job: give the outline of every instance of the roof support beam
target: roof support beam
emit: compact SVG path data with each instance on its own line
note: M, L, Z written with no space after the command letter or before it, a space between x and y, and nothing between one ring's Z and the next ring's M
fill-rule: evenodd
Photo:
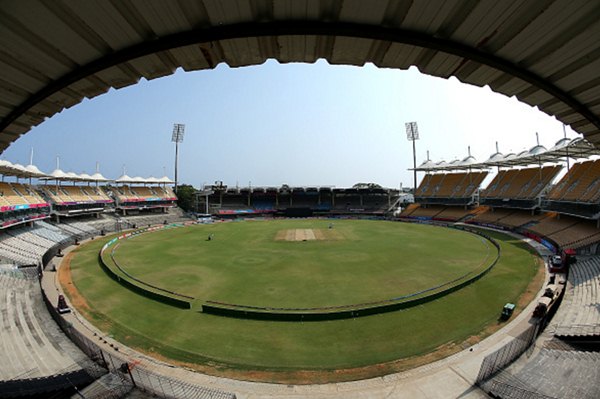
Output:
M57 92L78 81L110 67L144 56L179 47L222 40L254 37L277 36L301 36L305 35L326 36L340 36L371 39L411 45L438 50L489 66L527 82L550 94L567 105L600 130L600 117L570 95L542 77L512 62L481 50L447 39L437 38L422 32L380 26L353 23L310 21L275 21L271 22L256 22L217 26L178 33L143 42L107 55L75 69L36 92L0 121L0 132L4 130L20 116L35 105Z

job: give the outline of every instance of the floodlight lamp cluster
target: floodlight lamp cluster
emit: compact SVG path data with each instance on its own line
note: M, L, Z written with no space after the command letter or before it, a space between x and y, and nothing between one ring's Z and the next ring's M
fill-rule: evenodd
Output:
M409 122L405 124L407 139L410 141L414 141L419 139L419 134L418 129L417 122Z
M183 142L184 135L185 129L185 124L174 124L173 129L172 138L172 142L179 143Z

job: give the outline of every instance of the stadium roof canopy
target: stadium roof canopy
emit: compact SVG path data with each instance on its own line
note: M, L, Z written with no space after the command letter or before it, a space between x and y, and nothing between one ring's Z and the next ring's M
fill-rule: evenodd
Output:
M36 166L32 164L25 166L18 164L14 164L8 161L4 160L0 160L0 174L4 176L14 176L18 178L38 178L43 177L47 175L39 170Z
M282 62L313 62L322 58L333 64L362 65L372 63L379 67L405 69L415 65L425 74L446 78L454 76L463 82L479 86L489 85L494 91L518 98L569 125L597 147L600 143L600 2L584 0L506 1L489 0L373 1L351 0L328 1L284 0L203 0L156 1L136 0L109 1L101 0L3 0L0 10L0 151L45 119L88 98L137 83L142 77L149 80L172 74L179 66L188 71L214 68L222 62L234 67L263 64L268 58Z
M525 150L518 154L511 153L505 155L498 152L494 153L484 162L474 162L474 158L470 156L461 161L455 161L448 163L442 161L434 164L431 160L427 160L413 170L428 172L440 171L488 169L492 167L502 167L523 166L546 163L555 163L567 158L573 158L577 159L600 155L600 150L588 141L582 138L569 139L563 138L556 143L552 148L548 149L538 144L529 150Z

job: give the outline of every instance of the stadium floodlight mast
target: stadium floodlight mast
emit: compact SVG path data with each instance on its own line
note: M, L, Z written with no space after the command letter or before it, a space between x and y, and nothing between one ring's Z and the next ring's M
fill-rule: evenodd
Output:
M179 143L183 142L184 135L185 129L185 124L176 123L173 127L172 140L175 144L175 168L174 172L175 182L175 193L177 193L178 181L178 147Z
M416 174L417 176L416 165L416 148L415 141L419 139L419 134L418 129L417 122L409 122L405 124L407 139L412 142L413 146L413 162L414 184L413 195L417 194L416 193L417 185L417 179Z

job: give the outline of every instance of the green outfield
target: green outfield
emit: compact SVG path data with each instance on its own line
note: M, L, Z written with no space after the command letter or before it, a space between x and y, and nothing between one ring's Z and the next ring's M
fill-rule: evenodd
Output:
M102 329L124 343L178 361L212 367L216 372L226 370L259 371L328 370L356 368L426 354L445 344L458 343L496 324L503 303L518 301L538 269L536 258L522 243L505 235L493 233L501 248L502 257L494 269L480 280L450 295L423 305L397 312L346 320L315 322L287 322L243 320L203 314L198 311L203 300L211 300L254 306L302 308L347 305L398 297L446 282L486 266L495 248L478 236L460 231L432 226L378 221L333 220L312 220L250 221L192 226L146 234L121 242L114 255L119 264L132 275L154 285L195 297L193 310L177 309L135 294L108 277L98 265L98 252L106 240L96 240L79 248L70 263L72 281L89 306L83 312ZM247 378L262 379L253 375Z
M437 228L433 226L345 220L332 223L326 220L284 220L280 221L251 221L210 225L199 225L144 234L120 242L118 249L114 251L114 258L125 271L147 283L199 299L261 307L302 308L344 306L384 300L410 294L454 280L470 272L475 272L489 265L496 255L496 249L485 239L462 231Z

